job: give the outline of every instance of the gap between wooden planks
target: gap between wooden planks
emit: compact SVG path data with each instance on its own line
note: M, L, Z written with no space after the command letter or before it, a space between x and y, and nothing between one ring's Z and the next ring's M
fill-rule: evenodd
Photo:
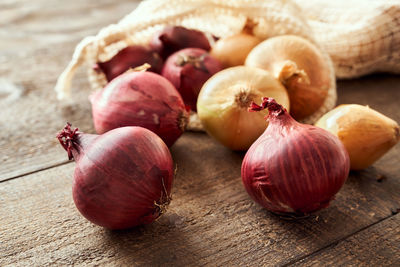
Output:
M373 266L400 266L400 213L387 218L382 221L367 228L359 232L340 242L335 242L325 249L319 251L308 256L292 265L296 266L321 266L321 260L327 266L360 266L364 265Z
M286 221L265 211L250 199L241 184L240 167L243 154L232 152L223 148L203 133L186 133L171 150L179 169L173 191L173 198L169 211L153 224L124 231L109 231L91 224L78 214L72 201L71 186L74 164L67 164L5 182L0 183L1 253L0 265L90 264L173 265L177 266L194 265L282 265L307 259L310 254L313 261L324 263L324 259L312 254L336 242L346 242L352 234L391 217L400 207L400 181L391 175L379 183L376 179L377 173L374 167L360 173L352 173L344 187L330 207L307 219L296 221ZM396 255L389 252L387 261L396 261ZM359 253L365 252L360 248Z

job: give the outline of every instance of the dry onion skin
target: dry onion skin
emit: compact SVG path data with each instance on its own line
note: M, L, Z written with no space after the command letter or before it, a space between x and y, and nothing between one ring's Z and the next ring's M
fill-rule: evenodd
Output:
M200 120L207 133L213 137L225 146L233 150L247 150L256 139L263 133L267 126L265 122L264 118L268 113L266 111L255 114L248 112L248 107L252 101L258 101L264 96L272 97L281 103L284 107L289 108L289 97L285 88L267 71L257 68L242 66L237 66L220 71L210 78L203 86L199 94L197 104L197 111Z
M253 48L261 42L261 40L253 35L245 33L239 33L234 35L219 39L213 46L210 52L210 54L220 62L224 68L232 67L235 66L244 65L247 56Z
M399 126L395 121L380 113L366 106L354 104L347 104L339 106L327 113L318 120L315 125L329 131L337 136L342 142L349 153L350 159L351 169L358 170L367 168L380 158L391 148L398 143L400 136Z
M269 71L278 79L283 83L287 90L290 98L290 103L291 115L297 120L303 120L310 116L320 109L324 103L334 78L332 74L333 70L322 53L314 44L303 38L291 35L282 35L265 40L254 48L249 54L244 65L249 66L258 67Z

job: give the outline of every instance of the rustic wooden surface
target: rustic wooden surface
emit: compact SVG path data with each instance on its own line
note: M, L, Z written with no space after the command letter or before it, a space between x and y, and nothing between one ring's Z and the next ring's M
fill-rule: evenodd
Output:
M201 265L222 266L265 266L288 265L314 266L349 265L392 266L399 265L400 253L400 144L394 148L373 166L363 171L351 173L347 182L329 207L304 220L287 221L267 212L253 202L245 192L240 180L240 166L243 154L229 151L202 133L186 133L172 148L172 154L179 167L173 190L173 200L167 213L153 224L124 231L109 231L88 222L77 211L71 198L71 187L74 164L66 160L66 155L53 136L68 120L83 130L93 132L89 106L87 101L88 87L84 74L80 73L74 84L74 100L68 103L58 103L52 90L57 77L69 60L75 44L84 36L95 33L102 27L116 21L136 6L137 1L122 0L114 1L9 0L0 2L0 79L20 86L18 93L0 91L0 199L0 266L92 265L179 266ZM339 103L356 103L367 104L399 122L400 77L389 75L374 75L351 81L338 82Z
M87 93L88 84L83 70L75 82L76 87L74 100L67 103L58 103L53 89L58 76L66 66L72 55L75 45L85 36L97 33L100 28L115 22L137 6L138 1L126 0L67 1L57 0L9 0L0 2L0 78L16 84L21 89L15 98L11 93L0 91L0 105L8 107L1 110L0 123L0 180L8 179L66 162L66 158L58 152L58 142L52 137L64 125L67 120L75 125L79 125L82 130L92 130L90 114L90 107L87 101Z

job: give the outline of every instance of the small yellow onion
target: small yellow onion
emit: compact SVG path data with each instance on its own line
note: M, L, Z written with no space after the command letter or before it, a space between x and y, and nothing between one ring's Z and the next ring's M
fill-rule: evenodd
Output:
M350 159L351 169L356 170L364 169L371 165L382 156L399 141L400 137L399 125L395 121L376 111L366 106L354 104L347 104L339 106L327 113L318 120L315 125L329 131L337 136L342 142L349 153Z
M235 66L244 65L247 56L252 49L262 41L253 35L245 33L239 33L234 35L219 39L213 46L211 50L210 54L220 62L224 68L226 68Z
M258 67L269 71L278 79L282 82L288 91L290 101L291 115L297 120L302 120L316 112L324 103L332 83L332 74L333 70L328 63L319 49L306 39L296 36L288 35L284 35L271 38L264 41L255 47L249 54L244 65L249 66Z
M267 96L273 98L287 108L289 107L289 98L285 88L267 71L257 68L241 66L237 66L220 71L210 78L203 86L199 94L197 104L197 111L200 120L207 133L229 148L235 150L246 150L263 133L267 126L264 119L268 111L257 113L249 113L248 109L252 101L259 101L262 97Z

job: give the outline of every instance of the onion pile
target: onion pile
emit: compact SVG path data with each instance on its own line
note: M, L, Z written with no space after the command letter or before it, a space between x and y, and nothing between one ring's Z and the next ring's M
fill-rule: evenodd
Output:
M149 130L139 127L125 127L116 129L101 135L84 134L76 129L71 129L71 125L67 124L57 137L68 154L69 159L74 159L76 163L73 185L73 198L76 206L82 215L95 224L111 229L123 229L133 227L138 225L150 223L159 217L165 210L170 201L170 196L173 179L173 162L168 148L160 138Z
M262 42L247 31L253 24L249 20L242 33L220 39L211 49L208 37L202 32L178 26L169 26L154 35L148 47L130 46L122 50L108 61L96 63L95 69L104 73L109 82L107 86L90 96L94 125L99 135L85 134L67 124L57 137L70 158L76 161L73 189L73 199L78 210L91 222L112 229L123 229L152 222L162 214L169 203L173 177L173 162L167 146L172 146L185 129L188 119L188 106L195 111L208 134L230 149L237 150L248 150L242 162L241 174L244 186L250 196L258 203L272 212L297 215L304 215L327 207L346 180L351 164L354 169L366 168L400 140L398 124L376 112L354 105L340 107L321 118L317 125L330 131L297 122L313 114L323 105L333 80L330 67L317 47L305 39L294 36L278 36ZM145 64L151 66L150 71L126 71ZM359 118L352 121L348 115L356 110ZM369 128L379 129L379 134L372 135ZM262 105L255 104L254 100L263 98ZM289 107L294 118L288 114ZM263 111L258 113L251 113L247 111Z
M133 71L119 76L113 80L103 89L93 93L90 98L94 123L97 133L101 134L116 128L126 126L140 126L149 129L161 137L169 147L182 135L188 120L188 113L180 95L173 85L166 79L160 75L154 73Z
M156 133L170 146L176 141L185 129L188 121L188 112L189 108L196 110L197 95L206 80L221 69L220 64L206 53L210 48L209 40L203 32L178 26L169 26L154 35L148 47L136 45L123 49L107 62L99 62L94 66L95 70L103 72L110 83L103 89L96 92L90 96L94 124L97 132L100 134L115 128L126 126L139 126L144 127ZM124 74L127 70L143 65L150 66L149 71L160 73L163 69L163 75L169 79L173 84L160 76L147 73ZM177 50L164 65L162 57L166 58ZM180 94L185 98L186 106Z
M271 98L264 98L261 106L252 103L250 111L259 111L267 108L269 112L268 118L269 124L266 130L248 150L243 161L241 171L243 184L251 197L258 203L270 211L278 213L292 213L296 215L304 215L326 207L345 182L349 173L350 163L348 154L339 139L329 132L314 126L299 123L292 118L284 108Z

